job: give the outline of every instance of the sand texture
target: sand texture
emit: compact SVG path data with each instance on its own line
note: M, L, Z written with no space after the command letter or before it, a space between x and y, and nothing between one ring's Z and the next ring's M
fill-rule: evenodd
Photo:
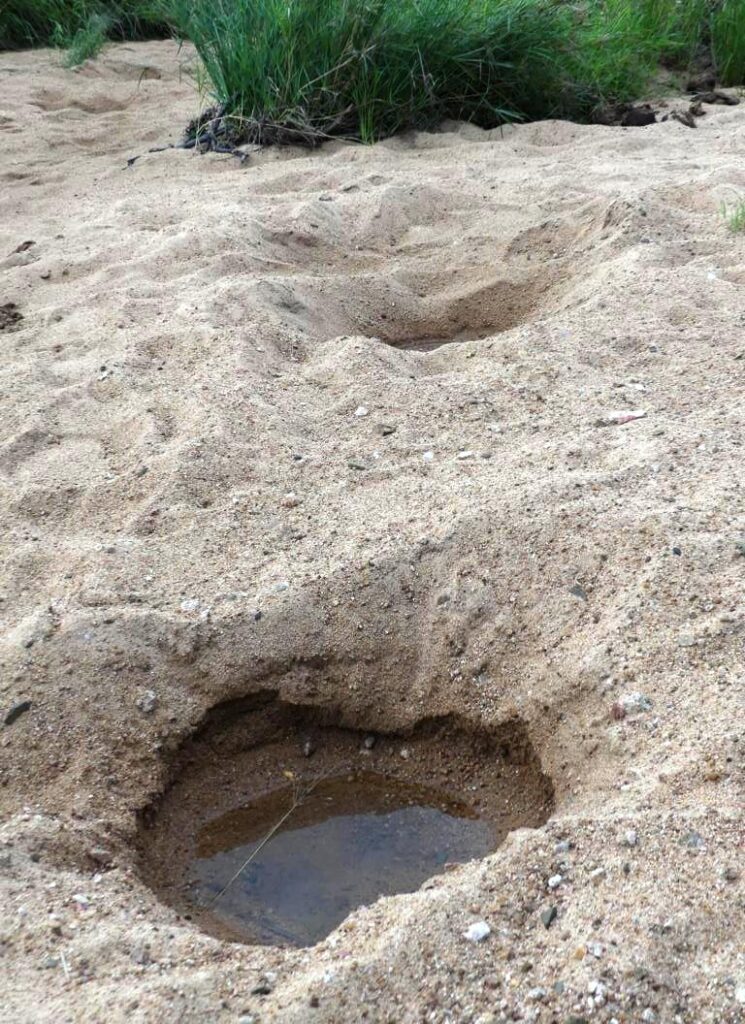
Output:
M521 1021L543 1024L735 1024L745 1021L745 728L745 236L728 232L719 205L745 193L745 107L708 107L694 130L674 121L635 130L548 122L489 132L456 125L367 147L335 143L317 152L268 150L245 161L169 148L200 104L174 43L115 46L74 74L51 51L0 55L0 501L3 572L0 581L0 1019L4 1022L159 1022L462 1024ZM166 785L175 753L213 706L260 691L330 710L345 727L402 734L437 714L489 729L520 722L555 789L555 812L543 828L514 830L494 856L442 874L418 892L363 907L320 945L300 951L235 945L204 934L154 895L138 873L138 814ZM463 934L483 920L492 932L478 943Z

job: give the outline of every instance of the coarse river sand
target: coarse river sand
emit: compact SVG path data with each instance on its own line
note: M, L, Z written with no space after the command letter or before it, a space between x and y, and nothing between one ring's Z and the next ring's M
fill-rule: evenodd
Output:
M0 1019L5 1022L456 1022L736 1024L745 1020L743 759L745 670L745 236L728 231L720 206L745 194L745 106L708 106L694 130L672 120L637 130L546 122L487 132L457 124L364 147L336 142L317 151L269 150L245 160L167 148L199 108L186 49L163 42L113 46L97 61L70 73L52 51L0 55L0 365L1 641ZM495 855L445 873L418 890L362 908L315 948L287 949L233 944L205 934L150 891L138 866L141 813L169 783L178 750L213 707L262 691L293 705L321 707L347 728L402 735L438 715L487 731L520 726L553 786L556 806L546 826L513 830ZM491 931L481 942L463 935L482 921Z

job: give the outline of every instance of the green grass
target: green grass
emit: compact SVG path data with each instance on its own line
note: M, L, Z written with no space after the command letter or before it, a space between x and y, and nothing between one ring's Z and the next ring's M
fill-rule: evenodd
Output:
M41 46L57 46L71 49L66 62L76 63L94 54L107 39L131 39L160 37L169 33L165 12L166 0L0 0L0 50L10 50Z
M70 36L66 36L62 30L58 31L57 35L52 37L52 42L66 50L64 64L69 67L75 67L87 60L96 57L106 44L111 26L110 19L104 14L97 12L89 16L87 21Z
M431 128L445 118L464 119L487 128L512 120L554 117L591 120L606 106L635 100L651 91L661 66L681 74L710 55L725 85L745 84L745 0L0 0L0 50L52 44L67 49L66 63L73 65L97 54L108 39L137 39L174 33L192 40L201 58L201 80L214 105L211 117L236 140L318 142L332 135L369 142L408 128Z
M576 89L585 92L586 106L597 107L607 103L627 102L643 96L650 88L662 65L683 69L691 63L700 44L704 26L703 18L710 0L599 0L586 5L574 38L574 54L564 58Z
M636 99L647 91L662 62L681 69L687 67L710 36L711 0L586 0L574 4L555 0L169 0L169 13L181 32L195 43L217 111L231 115L237 134L254 141L312 141L338 134L368 142L409 127L426 128L445 118L465 119L488 128L508 120L554 117L590 119L602 106Z
M745 198L740 198L731 205L725 203L722 206L722 214L728 227L731 231L736 233L745 232Z
M543 116L548 105L562 111L569 91L557 53L566 46L574 18L570 8L557 6L552 0L502 0L486 3L481 0L390 0L173 0L171 7L180 30L197 45L215 100L245 126L246 135L260 141L276 139L311 141L338 134L368 142L411 126L426 127L450 117L491 125L516 116Z
M722 0L712 14L710 27L712 51L723 85L738 85L745 84L745 0Z

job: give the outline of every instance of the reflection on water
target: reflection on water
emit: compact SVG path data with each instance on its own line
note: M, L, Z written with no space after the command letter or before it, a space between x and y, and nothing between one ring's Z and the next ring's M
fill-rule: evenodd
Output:
M297 802L298 790L289 787L275 791L210 823L199 833L197 855L192 867L195 901L249 941L273 944L310 945L327 936L354 908L374 902L380 896L416 890L425 879L441 871L445 864L483 857L498 845L494 824L479 818L467 805L445 798L442 793L366 772L349 777L320 780ZM234 881L230 880L249 859Z

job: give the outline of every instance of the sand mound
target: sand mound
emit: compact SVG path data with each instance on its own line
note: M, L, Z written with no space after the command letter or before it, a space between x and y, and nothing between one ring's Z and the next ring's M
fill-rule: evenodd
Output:
M198 104L172 43L112 47L100 62L70 74L52 53L1 55L0 246L2 588L2 862L3 1021L558 1022L737 1022L745 1019L743 845L743 392L745 240L726 231L718 207L745 187L745 106L709 109L694 131L674 121L635 130L545 123L486 133L467 127L394 139L370 149L336 143L318 152L268 151L249 160L150 150L176 139ZM287 704L329 708L345 727L403 733L438 714L482 730L520 723L554 788L556 809L546 827L514 831L494 856L441 876L419 891L359 910L320 946L301 951L231 945L204 934L155 897L137 870L138 815L167 784L177 752L216 706L268 688ZM484 943L470 943L462 933L482 919L492 928ZM644 417L618 423L617 410L644 411Z

